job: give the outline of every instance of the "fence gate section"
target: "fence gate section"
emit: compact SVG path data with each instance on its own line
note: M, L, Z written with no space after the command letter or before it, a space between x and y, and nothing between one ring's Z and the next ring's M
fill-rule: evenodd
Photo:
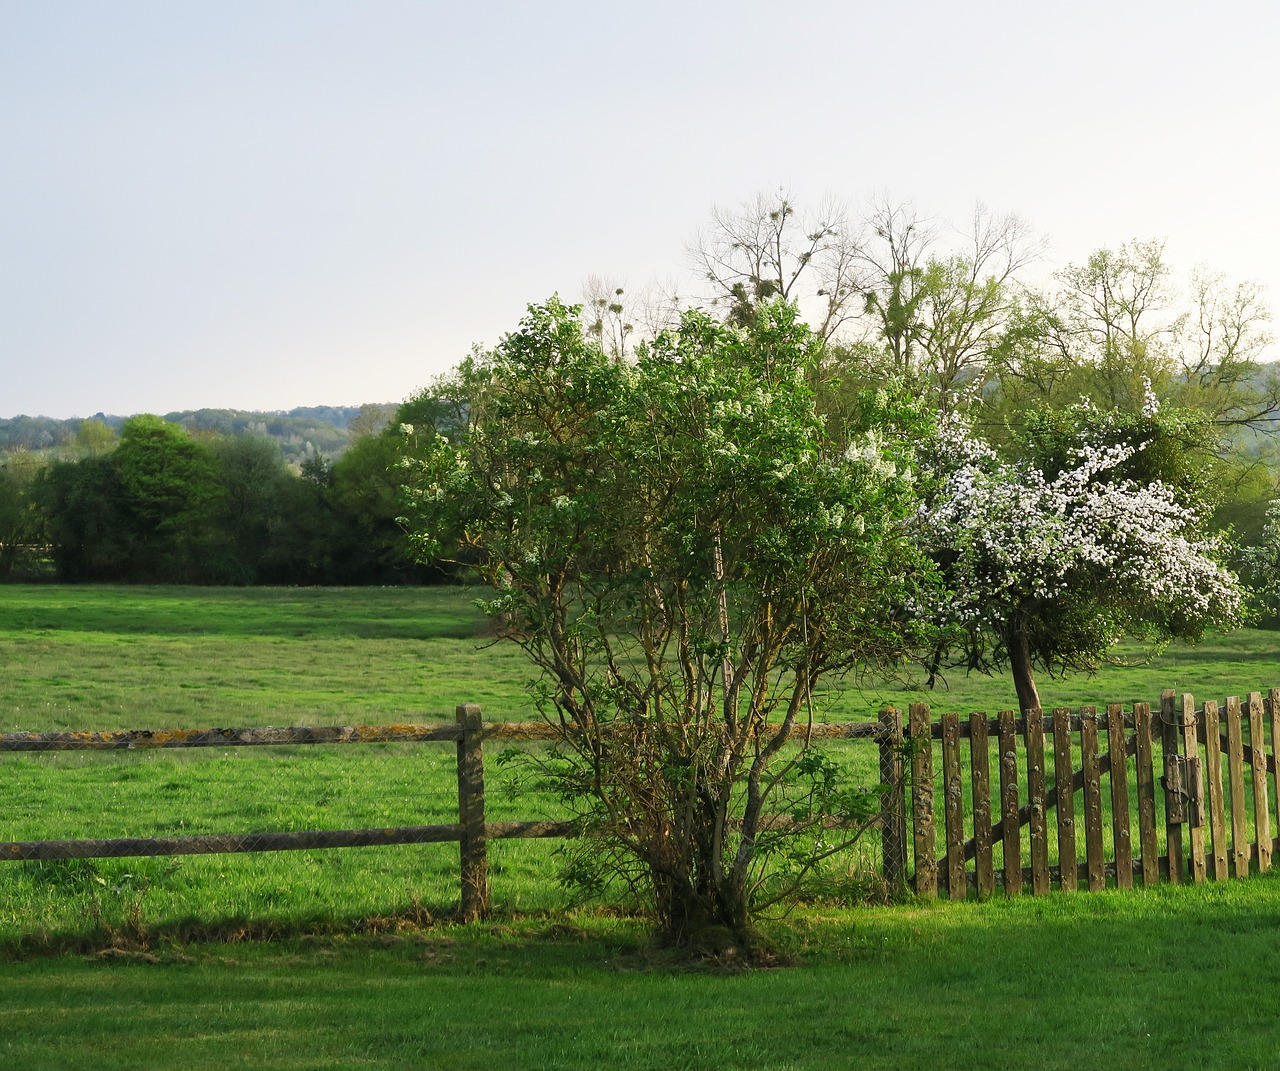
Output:
M1261 693L1198 704L1192 695L1165 691L1158 708L1146 703L1042 712L932 716L927 704L912 705L903 732L910 769L908 787L914 888L920 896L990 896L1001 886L1007 895L1154 884L1161 881L1199 883L1267 871L1280 843L1274 836L1272 816L1280 813L1275 744L1280 738L1280 688ZM905 853L892 830L885 824L885 858Z

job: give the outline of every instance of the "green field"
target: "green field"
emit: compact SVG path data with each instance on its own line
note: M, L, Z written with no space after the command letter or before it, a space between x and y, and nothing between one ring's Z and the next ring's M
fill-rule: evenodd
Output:
M484 622L473 604L479 592L463 588L300 589L13 586L0 587L0 653L7 673L0 699L0 731L399 722L449 719L458 702L480 702L487 720L521 720L533 716L521 690L528 673L518 650L486 640ZM1106 667L1098 674L1040 681L1045 707L1157 699L1165 687L1215 697L1280 685L1280 632L1241 630L1209 638L1196 648L1176 647L1142 665ZM1014 691L1007 677L967 676L957 671L934 693L896 680L833 681L819 713L827 720L872 720L882 705L926 701L938 708L993 711L1014 705Z
M1168 888L952 905L857 906L857 866L848 887L767 924L800 967L726 975L670 962L647 945L639 922L600 908L569 912L554 879L554 842L491 843L495 920L467 928L446 921L457 894L457 847L448 846L0 865L0 1060L12 1068L93 1067L563 1067L710 1068L927 1067L956 1058L981 1067L1272 1067L1271 1005L1280 993L1266 950L1280 920L1280 883L1273 876L1192 890ZM520 687L526 672L516 653L489 643L468 589L275 590L0 586L1 730L51 730L399 722L449 719L457 702L480 701L490 721L532 717ZM455 803L451 745L3 756L0 839L327 828L450 820ZM1041 684L1048 706L1157 699L1166 686L1216 698L1280 684L1275 632L1240 631L1135 667ZM830 720L865 720L883 704L925 699L938 708L995 711L1012 703L1008 680L959 677L948 692L920 693L894 682L845 683L822 712ZM490 765L490 818L537 818L555 806Z

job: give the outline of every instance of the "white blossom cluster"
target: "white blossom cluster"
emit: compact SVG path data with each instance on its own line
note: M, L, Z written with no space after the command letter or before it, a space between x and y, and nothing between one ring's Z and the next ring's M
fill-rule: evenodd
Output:
M1160 481L1142 485L1108 475L1144 446L1103 445L1081 437L1061 474L1051 479L1033 467L1001 463L990 448L975 440L962 425L953 422L943 433L942 450L952 463L939 473L939 492L920 515L929 551L948 563L952 600L941 616L957 623L997 627L1012 608L1072 598L1120 607L1128 619L1162 617L1175 613L1186 619L1209 618L1229 625L1241 615L1242 591L1236 576L1217 562L1222 550L1213 540L1193 538L1195 517L1178 502L1173 489Z

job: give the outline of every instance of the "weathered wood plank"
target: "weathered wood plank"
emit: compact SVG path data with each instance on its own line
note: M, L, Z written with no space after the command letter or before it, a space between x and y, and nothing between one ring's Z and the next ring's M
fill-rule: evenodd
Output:
M485 917L489 910L483 750L483 726L481 708L476 703L460 704L456 710L456 722L464 732L457 744L457 764L459 824L464 832L460 840L460 865L461 887L460 916L463 921L473 921Z
M0 733L0 752L135 750L216 747L438 742L458 741L463 733L457 723L368 725L97 731L25 732ZM551 740L559 738L564 731L560 726L541 721L484 723L482 737L519 741ZM816 724L805 729L805 736L814 739L878 739L881 729L879 722Z
M1269 691L1265 704L1265 710L1270 730L1270 751L1264 758L1267 769L1272 778L1272 786L1275 790L1275 796L1268 793L1269 801L1275 801L1276 809L1272 812L1276 817L1276 825L1280 827L1280 772L1277 768L1276 761L1277 752L1280 748L1280 689L1274 688ZM1280 843L1273 844L1273 851L1280 851Z
M889 889L899 889L905 884L907 875L907 857L904 746L902 714L894 708L885 708L880 714L881 734L879 738L880 776L884 791L881 802L882 874Z
M1184 780L1184 789L1188 794L1188 836L1189 868L1192 882L1196 884L1204 883L1206 879L1206 857L1203 819L1204 811L1204 788L1203 767L1199 760L1196 707L1193 695L1184 692L1181 698L1181 717L1185 755L1191 761Z
M938 889L938 871L934 856L936 843L932 757L932 742L929 705L916 703L909 706L912 773L912 818L915 871L915 892L924 899L936 897Z
M965 838L964 825L963 787L958 712L948 712L941 715L942 733L944 813L947 866L947 886L949 899L965 899L967 891L966 886L964 847Z
M1074 796L1070 789L1074 782L1074 767L1071 744L1070 711L1065 708L1056 708L1053 715L1054 761L1055 785L1058 789L1057 808L1057 839L1061 889L1073 892L1077 887L1077 861Z
M1021 893L1023 880L1021 857L1016 726L1016 717L1013 711L1001 711L998 715L999 763L1001 798L1003 858L1003 870L1006 895L1013 896Z
M1116 883L1118 888L1133 888L1133 861L1127 763L1127 748L1123 707L1117 703L1107 706L1107 735L1114 851Z
M1018 809L1018 825L1029 825L1032 820L1032 805L1028 802ZM1057 806L1057 785L1044 793L1044 811L1050 811ZM1077 770L1068 787L1072 795L1084 788L1084 772ZM991 831L992 843L1004 835L1005 824L1002 818L992 825ZM1103 755L1098 762L1098 768L1104 776L1111 772L1111 755ZM964 847L964 856L966 860L973 859L976 848L974 838L970 836ZM1133 736L1125 744L1125 755L1133 755L1139 745ZM946 868L947 860L944 854L938 862L938 869ZM1027 721L1014 724L1025 731ZM960 723L960 736L964 737L964 722ZM1024 866L1023 870L1029 875L1030 870Z
M995 885L993 853L992 815L990 780L989 728L985 711L971 714L969 721L971 787L974 833L975 884L978 898L987 898L993 894Z
M1185 802L1180 792L1181 770L1176 764L1180 753L1180 734L1176 693L1172 690L1164 690L1161 697L1160 732L1163 752L1166 849L1169 883L1180 884L1184 877L1183 822L1178 819L1185 811Z
M463 732L457 724L403 724L396 725L312 726L113 731L109 732L16 732L0 734L0 752L134 750L215 747L347 744L386 742L426 742L459 740Z
M28 842L0 842L0 861L171 856L197 854L226 854L451 842L461 840L463 827L453 824L366 829L194 835L174 837L58 840Z
M1238 697L1228 697L1225 703L1225 718L1227 725L1228 747L1228 797L1230 801L1231 851L1234 875L1238 877L1248 876L1250 852L1245 805L1244 780L1243 732L1240 701Z
M1106 880L1101 797L1101 785L1096 708L1086 707L1081 710L1081 771L1084 775L1083 800L1087 877L1089 891L1105 889Z
M1136 785L1138 801L1139 839L1141 855L1141 868L1144 885L1149 886L1158 883L1160 875L1156 828L1155 788L1151 709L1148 703L1134 703Z
M1205 740L1205 780L1211 844L1210 855L1213 875L1216 880L1227 880L1229 872L1222 771L1219 705L1215 700L1205 700L1203 707L1203 728Z
M1031 883L1033 895L1044 895L1050 891L1050 872L1048 846L1044 722L1043 713L1039 708L1026 711L1026 755L1029 815L1028 819L1031 862Z
M1253 794L1256 853L1259 874L1270 870L1272 848L1268 801L1269 791L1266 762L1266 750L1263 724L1263 700L1260 692L1251 692L1248 696L1248 711L1249 739L1251 751L1251 771Z

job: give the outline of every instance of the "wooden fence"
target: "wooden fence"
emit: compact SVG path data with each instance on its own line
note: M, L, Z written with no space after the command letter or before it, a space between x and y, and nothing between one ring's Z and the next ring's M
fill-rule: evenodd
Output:
M903 824L885 826L885 858L911 850L914 888L920 896L989 896L1001 885L1007 895L1131 886L1162 881L1199 883L1267 871L1280 842L1274 837L1272 815L1280 813L1275 746L1280 737L1280 689L1198 705L1192 695L1165 691L1158 709L1144 703L1052 712L1028 711L1025 716L948 713L933 721L927 704L912 705L903 737L910 764L911 844ZM940 742L940 770L935 771L935 741Z
M1280 843L1272 834L1272 814L1280 814L1275 745L1280 738L1280 690L1196 706L1193 696L1165 692L1158 709L1141 703L1051 713L944 714L935 722L927 704L912 705L905 725L900 712L887 708L878 722L813 725L809 739L865 739L878 745L882 787L880 827L883 877L890 886L912 885L919 896L991 896L999 886L1009 895L1119 886L1229 878L1268 869ZM460 915L470 920L488 912L488 839L570 836L570 822L486 820L483 741L553 739L558 730L543 723L483 723L479 705L463 704L450 725L424 725L0 734L0 753L172 748L454 742L457 750L458 823L401 827L136 838L0 842L0 861L252 852L457 841L460 853ZM1084 859L1080 858L1077 814L1083 821ZM935 770L935 740L942 758Z
M0 753L290 746L353 745L383 743L455 743L457 751L458 823L371 828L100 839L0 841L0 862L9 861L212 854L458 842L460 853L460 915L470 920L487 913L489 902L487 841L491 839L567 837L573 835L573 824L561 821L487 821L485 810L484 741L532 741L556 739L560 730L544 722L484 723L478 704L458 705L454 724L88 732L0 733ZM886 712L887 722L816 725L806 734L812 739L862 739L880 742L882 776L898 790L884 794L884 810L902 817L902 721L895 712ZM894 880L904 880L905 857L893 857Z
M470 920L485 914L489 904L486 839L560 837L571 833L569 823L530 821L487 822L485 818L483 742L488 736L521 741L553 736L552 727L536 723L484 724L478 704L459 705L454 724L94 732L0 733L0 752L94 751L297 745L353 745L379 743L456 743L457 754L459 817L458 823L377 828L133 838L57 840L0 842L0 861L212 854L451 842L460 843L460 914Z

